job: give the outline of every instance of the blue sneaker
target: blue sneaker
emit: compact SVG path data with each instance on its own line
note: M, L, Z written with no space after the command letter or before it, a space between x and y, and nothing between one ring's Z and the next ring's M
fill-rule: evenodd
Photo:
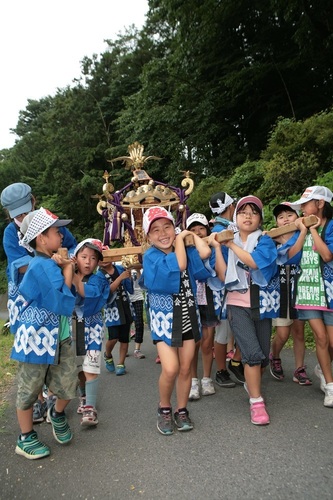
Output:
M116 375L118 376L126 374L126 372L125 365L116 365Z
M54 404L48 408L48 419L51 423L54 437L59 444L66 444L70 442L73 438L73 434L69 426L67 419L65 415L58 417L53 417Z
M43 422L47 412L47 405L46 401L42 401L38 399L37 399L33 406L33 423L39 423Z
M115 372L115 367L112 355L110 358L106 356L106 354L104 351L104 358L106 369L110 372Z
M15 450L15 453L19 455L24 456L25 458L34 460L35 459L43 458L50 455L50 449L43 443L39 440L36 432L33 432L23 440L21 440L21 437L18 438L17 443Z

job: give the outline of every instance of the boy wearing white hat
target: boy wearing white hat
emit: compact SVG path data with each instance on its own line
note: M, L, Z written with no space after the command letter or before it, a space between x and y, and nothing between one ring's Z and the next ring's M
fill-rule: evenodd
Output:
M66 444L73 438L64 410L67 405L75 396L77 379L75 362L72 350L69 318L71 317L75 302L75 298L71 291L73 272L73 262L56 253L62 242L62 235L59 228L70 224L71 220L62 220L44 208L28 213L21 225L22 238L20 244L35 254L27 270L19 287L19 295L16 300L15 307L18 312L17 327L11 357L19 362L17 378L18 386L16 403L18 420L21 430L15 452L29 459L43 458L51 453L49 447L40 441L33 427L33 405L44 384L58 397L48 410L48 417L52 425L54 438L61 444Z

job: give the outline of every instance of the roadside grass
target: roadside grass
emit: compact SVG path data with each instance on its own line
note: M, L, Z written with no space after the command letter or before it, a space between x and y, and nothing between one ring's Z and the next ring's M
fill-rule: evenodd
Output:
M9 333L8 329L4 328L5 321L0 321L0 418L3 418L4 412L8 405L8 402L6 398L9 390L11 387L16 374L17 366L17 362L10 359L10 354L13 343L13 335Z

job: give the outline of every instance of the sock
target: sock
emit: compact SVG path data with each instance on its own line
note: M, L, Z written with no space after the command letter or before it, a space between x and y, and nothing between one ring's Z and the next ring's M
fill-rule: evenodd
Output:
M192 378L192 385L194 382L194 384L198 383L198 378Z
M250 404L262 402L264 401L262 396L261 396L257 398L250 398Z
M51 411L52 415L53 418L57 418L61 417L65 415L65 412L64 411L60 412L57 412L55 409L55 404L53 407L52 413Z
M23 441L28 437L35 431L33 430L30 431L26 433L21 433L19 437L20 440Z
M171 407L159 407L159 409L160 413L165 415L169 415L172 411Z
M96 407L99 377L96 377L95 379L88 381L86 381L86 405Z
M184 408L180 408L178 409L178 413L181 414L187 413L187 409L185 406Z
M203 376L202 381L207 381L211 380L210 377L204 377Z

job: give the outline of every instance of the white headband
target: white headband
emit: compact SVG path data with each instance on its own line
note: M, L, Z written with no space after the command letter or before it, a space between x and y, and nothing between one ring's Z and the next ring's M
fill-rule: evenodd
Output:
M213 206L209 203L210 208L213 214L220 214L226 211L227 208L232 204L234 200L227 194L225 194L225 200L223 204L219 197L216 201L216 202L218 205L218 207L211 207Z

